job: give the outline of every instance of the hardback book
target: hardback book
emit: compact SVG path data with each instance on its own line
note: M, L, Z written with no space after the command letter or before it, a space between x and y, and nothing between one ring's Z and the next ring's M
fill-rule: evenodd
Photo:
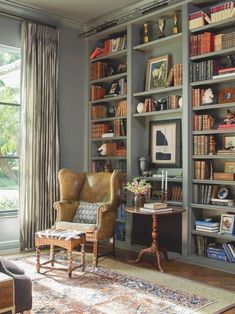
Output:
M144 203L144 208L149 209L157 209L166 208L167 206L167 204L166 203L158 202L154 202L150 203Z
M106 133L104 133L102 134L102 138L107 138L115 136L114 135L114 133L112 132L108 133L110 132Z
M167 208L169 207L163 208L159 208L155 209L151 208L153 209L142 207L140 207L140 211L142 211L156 213L172 212L174 210L171 208Z
M213 227L217 227L219 226L219 222L206 220L196 220L196 223L195 221L196 226L200 226Z
M200 226L196 226L196 231L201 231L211 233L218 233L219 231L219 227L208 227L204 226L206 227Z
M223 243L222 246L226 254L229 261L233 263L235 263L235 259L232 254L229 248L227 243Z
M231 173L224 173L214 172L213 174L214 180L219 180L232 181L234 180L235 174Z
M235 200L229 199L225 199L211 198L211 201L213 205L229 206L234 206L235 204Z

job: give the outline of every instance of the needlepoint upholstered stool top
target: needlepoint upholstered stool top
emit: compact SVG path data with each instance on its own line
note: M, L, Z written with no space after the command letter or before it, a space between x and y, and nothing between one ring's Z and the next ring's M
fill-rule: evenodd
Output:
M85 263L85 250L86 234L82 231L69 230L51 229L40 231L35 234L35 241L37 262L36 267L38 273L41 269L39 268L56 269L68 271L69 276L71 279L72 271L81 266L84 271ZM55 254L54 247L57 246L67 249L68 255L68 268L55 268L54 263L59 261L55 261ZM50 245L50 260L40 264L40 245ZM81 263L74 266L72 264L72 250L79 246L77 245L81 245L81 253L82 257L81 259ZM51 266L46 266L44 265L51 263Z

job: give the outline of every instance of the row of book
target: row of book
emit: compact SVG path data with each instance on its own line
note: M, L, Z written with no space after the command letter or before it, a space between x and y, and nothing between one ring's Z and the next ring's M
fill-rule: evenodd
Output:
M98 62L92 63L90 67L90 79L93 80L99 79L104 77L108 75L108 64L106 62L102 62L100 61Z
M193 90L192 88L192 107L195 108L193 107L198 107L202 105L203 105L203 98L205 91L205 89L198 88L194 88Z
M108 160L93 160L92 163L92 172L102 172L106 170L107 168L111 172L116 169L117 169L121 170L123 174L125 174L127 170L126 161L124 160L110 160L106 159Z
M99 57L110 54L115 52L120 51L126 48L126 35L123 36L110 38L104 41L105 42L101 44L101 47L97 47L91 52L90 56L90 60L92 60L98 57Z
M193 139L193 147L194 155L207 155L212 152L210 147L211 143L215 144L215 140L213 135L202 135L198 136L194 136Z
M102 156L114 156L125 157L127 153L127 151L124 143L122 142L111 142L107 143L103 143L102 146L102 151L98 149L98 151L101 155Z
M234 1L227 1L222 3L209 7L209 9L199 10L190 14L189 17L189 29L191 30L195 28L203 26L208 23L208 24L218 22L227 19L232 18L235 14Z
M227 261L233 263L235 263L235 247L233 242L229 242L229 243L216 244L209 246L208 247L206 253L207 257L212 258L218 260Z
M235 47L235 32L224 33L220 34L215 34L211 32L204 32L204 33L197 35L191 35L190 40L190 52L191 56L195 56L221 50L223 49L227 49Z
M220 65L218 61L219 60L208 60L204 61L196 62L191 62L189 65L189 78L190 82L194 82L212 79L213 77L214 76L218 74L218 70L220 69Z
M167 86L177 86L182 85L183 77L183 65L181 64L176 64L172 66L169 72L168 78L167 81Z
M96 120L101 119L108 117L108 109L106 105L104 104L100 104L98 105L93 105L91 108L91 114L92 120Z
M178 185L178 186L169 187L168 190L168 200L175 201L182 201L183 194L182 191L182 187Z
M193 127L194 131L209 130L214 126L214 118L210 115L209 114L197 115L195 114L193 118Z
M212 172L210 163L204 160L200 161L194 161L194 177L195 179L204 180L209 179L212 173L210 172Z
M114 136L126 136L126 120L124 119L118 119L113 121L113 130L114 132L113 131ZM103 134L102 137L104 137Z
M201 204L209 205L210 204L218 206L225 207L234 206L235 204L235 200L230 198L220 199L218 197L218 191L220 190L220 186L219 185L201 184L196 184L198 185L194 185L193 196L194 203Z
M104 98L105 92L106 94L106 89L104 87L97 85L91 85L90 90L90 100L93 101L95 100Z
M92 126L92 138L94 139L101 138L103 133L107 133L110 132L110 123L93 123Z

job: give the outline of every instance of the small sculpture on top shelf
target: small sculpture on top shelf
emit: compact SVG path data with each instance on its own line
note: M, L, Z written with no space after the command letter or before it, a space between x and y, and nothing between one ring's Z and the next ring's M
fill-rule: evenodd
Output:
M145 22L143 25L143 43L147 43L151 40L150 35L151 31L150 27L151 29L151 25L150 22Z
M211 88L209 88L205 90L203 95L202 100L203 104L213 104L214 102L214 96L213 92Z
M160 29L159 39L164 38L165 36L164 30L166 25L166 19L162 17L162 18L159 19L158 23L159 31Z
M149 167L150 157L148 156L146 157L139 157L139 168L141 173L141 177L142 176L144 177L149 176L148 165Z
M175 11L172 16L173 22L174 23L173 30L173 34L175 34L179 33L178 17L178 11Z
M216 143L214 138L215 137L211 135L210 137L209 135L209 155L213 155L216 154Z

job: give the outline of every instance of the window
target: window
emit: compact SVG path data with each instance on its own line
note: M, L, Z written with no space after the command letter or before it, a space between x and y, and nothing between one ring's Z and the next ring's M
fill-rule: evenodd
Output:
M20 60L20 53L18 49L11 49L10 47L0 46L0 215L15 213L19 208L19 145L20 123Z

